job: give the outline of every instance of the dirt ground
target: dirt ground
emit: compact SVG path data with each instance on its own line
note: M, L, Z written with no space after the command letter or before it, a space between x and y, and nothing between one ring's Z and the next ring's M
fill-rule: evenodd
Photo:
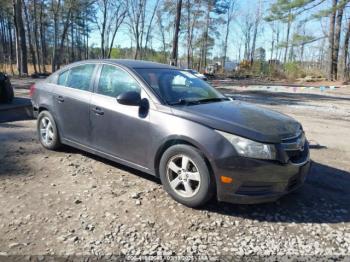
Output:
M214 200L201 210L190 209L175 202L164 192L158 180L150 176L92 155L67 147L58 152L47 151L40 146L35 133L35 120L1 123L0 128L0 257L10 255L29 256L41 256L94 255L105 258L117 258L112 255L125 255L131 260L138 256L150 256L154 259L163 259L170 255L185 256L179 258L192 259L196 258L205 259L228 260L232 257L255 256L286 256L313 259L317 256L324 258L334 257L341 260L349 260L350 250L350 88L344 87L326 91L314 90L281 90L273 91L257 87L236 87L225 85L218 89L234 98L280 111L293 117L302 123L311 145L312 169L303 188L274 203L248 206L219 203ZM18 85L18 91L24 90Z

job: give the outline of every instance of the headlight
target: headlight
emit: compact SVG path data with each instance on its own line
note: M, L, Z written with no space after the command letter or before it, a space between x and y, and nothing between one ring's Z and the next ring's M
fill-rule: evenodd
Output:
M221 131L215 130L223 136L231 143L238 153L240 155L246 157L254 158L259 159L267 159L272 160L276 159L276 150L274 145L260 143L241 137L228 133Z

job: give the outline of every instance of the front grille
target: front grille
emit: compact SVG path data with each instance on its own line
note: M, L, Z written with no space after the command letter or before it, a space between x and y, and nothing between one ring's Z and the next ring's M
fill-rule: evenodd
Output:
M253 185L244 185L240 186L238 190L237 189L236 194L243 195L251 196L253 195L255 196L260 195L264 195L269 194L274 191L272 185L257 185L251 184Z
M303 151L297 150L290 150L285 152L287 153L287 154L290 161L295 162L297 162L301 157L302 159L303 153Z
M307 142L304 133L301 129L294 137L285 139L282 140L282 147L285 152L288 159L290 161L294 163L298 163L304 161L308 154Z

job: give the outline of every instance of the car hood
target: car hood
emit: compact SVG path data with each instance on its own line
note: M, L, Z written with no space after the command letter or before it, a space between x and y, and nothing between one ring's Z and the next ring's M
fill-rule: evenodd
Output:
M260 107L247 103L239 101L224 101L222 102L201 104L195 105L190 105L173 108L173 113L178 116L204 125L218 130L223 131L257 141L268 143L280 143L282 139L292 137L296 135L302 126L295 120L288 116L278 112Z

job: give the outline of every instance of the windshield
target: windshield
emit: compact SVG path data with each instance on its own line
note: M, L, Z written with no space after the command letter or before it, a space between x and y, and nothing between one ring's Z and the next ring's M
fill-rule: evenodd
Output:
M141 76L155 91L162 98L170 105L183 104L189 104L205 102L216 102L228 99L207 83L199 78L188 72L174 69L135 69Z

